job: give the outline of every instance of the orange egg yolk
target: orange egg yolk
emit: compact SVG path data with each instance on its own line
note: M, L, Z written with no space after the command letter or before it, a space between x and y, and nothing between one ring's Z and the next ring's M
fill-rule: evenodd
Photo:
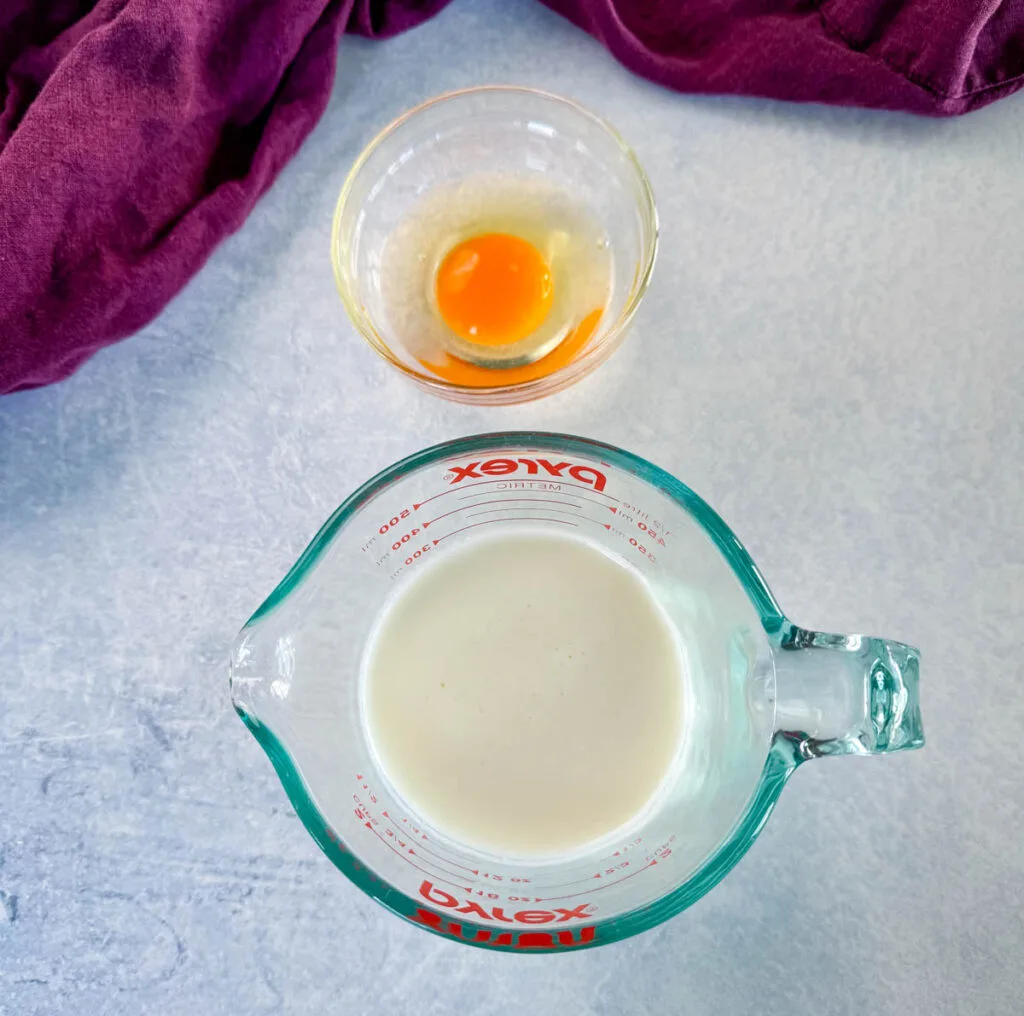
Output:
M439 311L446 324L464 340L486 346L495 347L513 344L525 339L541 325L550 310L553 296L550 269L537 249L525 240L510 234L490 233L471 238L456 245L443 259L436 276L436 298Z

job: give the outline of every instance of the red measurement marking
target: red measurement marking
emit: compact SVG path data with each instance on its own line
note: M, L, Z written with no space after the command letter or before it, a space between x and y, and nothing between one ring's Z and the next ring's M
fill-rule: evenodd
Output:
M433 871L424 868L411 859L404 853L392 844L374 828L371 822L367 822L363 824L387 846L401 858L421 872L457 888L462 888L461 883L442 878ZM445 874L452 875L454 879L460 877L455 873L445 871Z
M540 483L535 489L537 494L552 493L557 494L580 501L588 501L603 507L608 507L602 502L594 498L560 490L552 490L548 488L556 485L556 481L507 481L510 485L507 489L511 491L518 490L527 493L531 493L531 488L521 485L527 483ZM505 501L524 500L539 500L534 497L503 497ZM467 500L493 492L479 492L480 494L464 495L458 500ZM557 481L557 486L577 486L561 481ZM589 490L592 488L580 488ZM465 507L473 507L469 505Z
M560 504L570 507L579 508L570 502L551 499L535 498L503 498L479 501L472 505L467 505L441 515L431 520L421 523L425 529L430 525L439 520L465 510L471 507L476 507L491 504L503 504L511 501L532 502L550 504Z
M492 480L461 484L457 487L453 487L423 500L412 505L413 510L419 510L422 506L448 494L455 492L461 493L469 488L484 485L518 481L502 479ZM559 483L560 486L583 490L593 493L619 504L620 499L601 491L596 491L590 486L565 481L558 479L551 480L535 481L522 480L517 482L532 482Z
M634 850L642 843L643 839L642 837L637 837L637 838L614 852L611 856L613 858L618 857L632 850Z
M547 498L525 497L504 497L502 498L494 499L476 502L470 505L466 505L456 510L465 510L489 504L502 504L510 502L517 502L551 504L556 504L574 508L580 511L580 506L570 501Z
M592 882L594 878L599 877L598 875L590 875L585 878L568 883L534 887L536 891L550 891L574 886L580 884L588 884ZM540 897L537 901L543 901Z
M429 838L423 830L405 816L401 816L401 821L409 826L409 828L414 836L418 836L425 840Z
M479 481L472 483L464 484L459 487L450 488L420 502L412 504L415 511L424 505L436 499L452 493L459 492L468 488L478 486L502 482L498 480L490 480L486 481Z
M572 494L570 493L565 495L580 500L588 501L603 507L603 503L593 498L578 494ZM609 495L602 495L607 497Z
M438 854L424 846L422 842L417 842L416 847L417 851L422 851L441 861L477 875L477 871L461 864L443 855ZM404 835L407 835L396 825L391 817L385 810L382 814L396 831Z
M583 518L592 521L589 517L579 515L582 509L576 508L575 512L562 512L558 509L546 508L538 508L537 511L546 511L554 514L571 515L577 518ZM476 518L486 515L495 514L509 509L500 508L498 509L490 509L486 511L478 513L467 513L465 518ZM517 510L529 510L524 505Z
M660 546L665 547L666 545L665 539L660 535L658 530L651 525L641 520L634 520L639 530L646 533L651 540L659 544Z
M461 532L484 525L507 521L547 521L577 527L577 523L551 518L523 517L508 517L504 518L493 519L482 522L472 524L453 531L439 538L432 540L435 546L444 540Z
M541 898L539 902L550 902L575 898L582 896L587 896L602 889L620 884L628 879L657 864L657 860L652 860L648 864L625 876L612 882L605 882L600 886L578 893L554 897Z
M419 843L417 849L422 850L436 859L440 860L452 865L457 868L476 874L475 869L470 869L446 856L440 855Z
M463 510L461 507L442 514L428 521L424 521L423 526L425 528L434 523L442 519L457 513ZM490 503L488 502L480 502L483 503Z
M413 510L417 511L424 505L437 498L441 497L450 492L451 491L444 491L439 494L433 496L422 501L412 505Z
M619 503L620 499L617 498L602 491L598 491L589 486L567 482L558 481L564 486L585 490L591 493L599 494L600 496ZM569 495L572 496L580 496L578 495Z

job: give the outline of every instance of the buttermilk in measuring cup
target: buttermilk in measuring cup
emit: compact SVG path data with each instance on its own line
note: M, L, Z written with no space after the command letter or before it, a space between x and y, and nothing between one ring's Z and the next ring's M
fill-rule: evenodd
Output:
M653 806L680 756L684 722L684 661L676 632L640 572L579 537L516 531L476 539L426 565L385 605L362 658L363 720L384 773L406 805L440 833L467 846L506 857L539 858L572 853L630 826Z

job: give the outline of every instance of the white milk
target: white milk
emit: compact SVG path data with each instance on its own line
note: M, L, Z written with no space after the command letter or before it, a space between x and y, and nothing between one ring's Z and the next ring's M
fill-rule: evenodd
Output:
M639 573L579 538L520 531L475 541L423 564L383 611L365 653L363 667L363 713L372 745L391 784L412 810L441 833L467 845L505 856L546 856L573 851L620 828L646 809L679 755L683 729L684 669L674 630Z

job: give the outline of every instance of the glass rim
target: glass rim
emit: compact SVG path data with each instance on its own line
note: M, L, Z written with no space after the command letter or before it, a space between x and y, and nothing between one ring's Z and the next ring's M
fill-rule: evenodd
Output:
M347 174L336 203L331 232L331 259L338 292L350 320L356 329L379 356L418 385L441 396L469 403L506 402L523 402L562 390L587 375L606 360L621 342L649 286L657 256L659 240L659 226L656 203L649 179L635 152L610 122L572 99L539 89L513 84L487 84L449 91L429 99L406 111L381 129L363 149ZM580 355L562 367L540 377L518 383L470 386L432 376L405 363L393 353L358 300L355 282L344 263L342 252L348 248L342 237L342 220L358 178L374 153L410 121L438 105L469 96L489 94L518 95L554 101L601 128L625 156L637 183L637 207L646 229L644 248L623 308L614 320L599 328Z
M633 474L672 499L696 521L726 559L757 612L766 635L778 634L788 623L748 552L714 509L676 477L643 458L611 444L577 436L541 431L509 431L484 433L442 442L407 456L379 472L345 499L318 531L293 566L245 624L243 632L253 626L297 588L322 557L340 530L369 502L392 483L416 471L467 454L475 454L515 445L601 456L608 464ZM594 939L581 944L531 947L529 952L561 952L603 945L646 931L683 911L713 888L732 870L758 836L798 762L777 737L771 741L758 785L729 835L687 880L645 905L593 922ZM429 908L374 874L332 829L290 753L276 735L232 697L233 707L270 759L289 800L306 829L335 866L361 890L394 913L437 935L450 936L414 918L417 911ZM472 940L478 932L493 933L494 927L469 920L459 913L460 943L492 950L522 952L514 945Z

